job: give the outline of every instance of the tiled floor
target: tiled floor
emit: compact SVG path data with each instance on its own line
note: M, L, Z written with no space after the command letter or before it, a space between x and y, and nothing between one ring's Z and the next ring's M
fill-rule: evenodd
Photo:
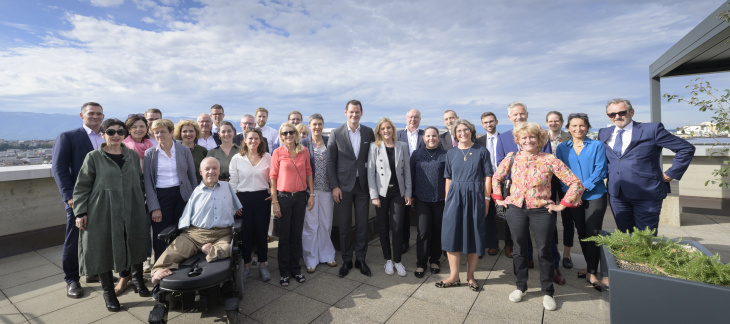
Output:
M273 280L268 283L261 281L257 269L253 269L252 276L247 282L244 300L240 303L241 315L238 322L247 323L528 323L607 323L608 306L603 300L601 294L592 289L584 280L576 278L576 271L585 265L576 236L572 255L576 268L562 270L568 284L554 288L558 309L552 313L543 310L537 270L530 270L529 290L522 302L516 304L509 301L507 296L514 288L511 259L506 258L501 252L496 256L486 256L478 262L476 276L483 289L477 293L465 287L441 289L435 287L433 283L448 276L449 270L445 262L439 275L428 274L420 280L414 276L416 258L414 245L402 259L409 273L406 277L388 276L382 270L384 262L378 239L369 244L367 261L373 272L373 277L362 276L355 268L345 279L337 277L337 268L320 265L314 274L307 274L307 282L301 285L293 281L289 287L283 288L278 284L276 266L276 242L270 243L269 252ZM130 288L119 298L124 310L117 313L106 312L99 284L83 284L86 295L80 299L66 298L61 266L61 247L57 246L16 256L0 259L0 323L144 323L155 302L149 298L140 298ZM683 215L683 227L660 227L661 234L673 237L682 237L698 241L727 262L730 258L730 218L699 215ZM171 310L169 320L174 323L212 323L225 322L225 313L221 305L204 312ZM608 212L603 227L609 231L615 226ZM466 277L464 264L461 273L462 282ZM412 238L416 238L416 229L412 228Z

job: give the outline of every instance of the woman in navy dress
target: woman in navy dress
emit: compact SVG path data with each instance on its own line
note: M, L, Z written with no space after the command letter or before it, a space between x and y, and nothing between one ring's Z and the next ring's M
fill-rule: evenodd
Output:
M455 122L451 132L459 143L457 147L450 149L447 153L444 175L446 179L446 199L442 227L442 249L447 252L450 269L450 276L445 280L437 282L436 286L442 288L460 285L459 272L461 253L467 254L467 284L473 291L479 291L479 287L474 277L474 273L478 257L484 255L485 247L487 203L491 192L491 178L493 171L488 150L484 147L474 143L476 133L473 124L460 118Z

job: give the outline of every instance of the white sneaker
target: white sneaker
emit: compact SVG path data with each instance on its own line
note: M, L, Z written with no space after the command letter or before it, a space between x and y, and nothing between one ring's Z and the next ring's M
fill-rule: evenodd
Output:
M518 289L509 294L509 300L516 303L521 301L522 297L525 296L526 293L521 291Z
M543 305L546 310L551 311L555 310L556 308L556 303L553 297L548 295L544 295L543 298Z
M405 267L401 264L403 263L395 263L395 268L399 276L404 277L408 274L407 273Z
M385 273L389 275L393 275L394 273L394 266L391 260L387 260L387 261L384 267L385 269Z

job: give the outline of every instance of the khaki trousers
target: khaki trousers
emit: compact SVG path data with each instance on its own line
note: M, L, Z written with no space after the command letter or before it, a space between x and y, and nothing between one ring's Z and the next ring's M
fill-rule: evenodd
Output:
M212 243L212 249L205 259L209 262L229 257L231 252L231 247L230 242L232 238L232 228L217 228L209 229L190 227L184 230L165 250L155 263L150 272L154 274L156 270L164 268L171 269L177 269L180 262L200 252L203 245L208 243Z

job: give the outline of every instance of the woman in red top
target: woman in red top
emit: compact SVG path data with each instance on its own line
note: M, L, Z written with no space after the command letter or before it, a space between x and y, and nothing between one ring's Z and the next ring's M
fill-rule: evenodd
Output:
M527 246L530 229L538 251L540 268L540 278L543 297L543 305L546 310L555 310L556 304L553 298L554 291L553 282L553 265L551 247L556 218L551 212L559 212L568 207L577 207L581 202L581 195L585 189L581 182L564 163L551 154L540 151L547 142L547 133L535 123L521 123L514 128L513 133L516 142L522 150L507 155L502 161L492 179L493 192L492 196L496 204L507 208L506 217L514 243L513 261L517 289L508 296L512 302L519 302L526 293L528 276L527 265ZM558 204L551 200L551 179L553 174L569 187L564 197ZM510 196L502 197L502 183L510 172L511 163L511 177Z
M271 192L274 215L279 219L279 235L278 258L281 286L288 286L290 276L294 276L299 283L303 283L306 279L302 273L299 261L302 256L302 237L305 214L305 206L311 211L314 206L314 187L308 150L299 143L300 135L295 126L289 123L283 123L279 130L280 141L282 145L273 152L271 159L270 175L271 181ZM313 193L309 196L307 189Z

